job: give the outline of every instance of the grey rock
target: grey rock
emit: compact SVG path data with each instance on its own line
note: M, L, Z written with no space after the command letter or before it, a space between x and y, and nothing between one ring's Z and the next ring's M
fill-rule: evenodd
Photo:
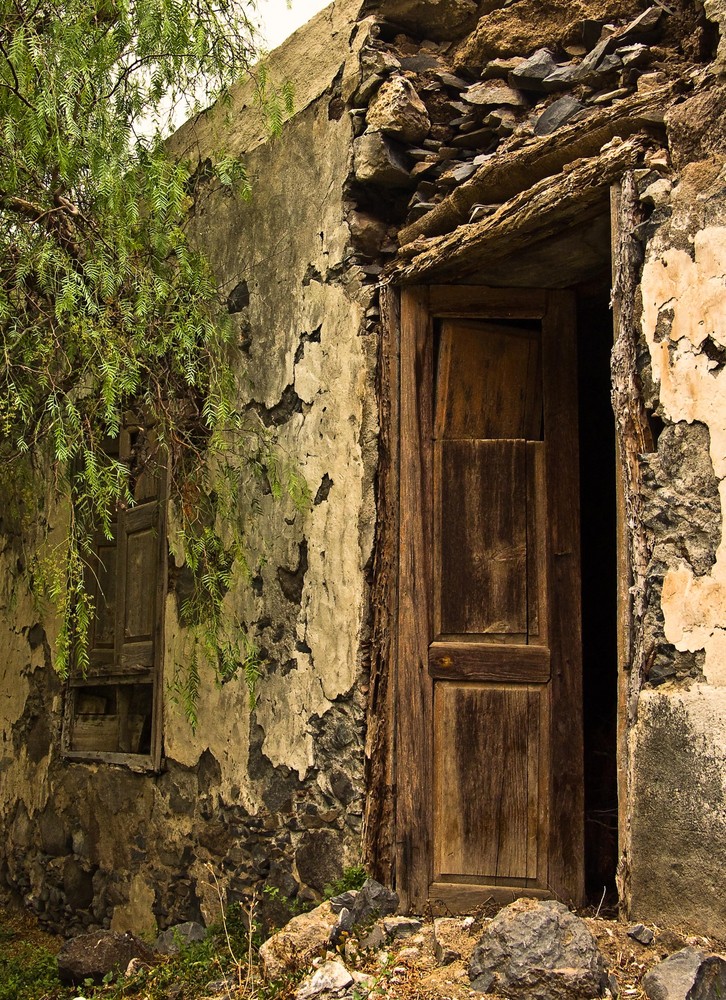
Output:
M705 953L691 947L682 949L661 962L644 975L641 984L649 1000L685 1000L694 985L698 971L705 958Z
M358 890L349 890L331 898L329 901L333 913L339 914L344 908L350 909L358 893Z
M99 984L108 973L125 971L132 959L138 959L145 964L150 965L156 961L153 951L143 942L129 933L123 935L106 930L86 933L71 939L64 944L57 956L59 978L63 984L81 984L88 978Z
M295 994L297 1000L308 1000L323 993L337 993L352 985L354 981L352 976L340 960L331 960L322 964L312 975L305 979Z
M638 42L637 44L616 48L615 55L619 57L624 67L640 66L647 62L649 58L649 50L647 46Z
M193 921L187 921L171 927L160 933L155 942L155 950L163 954L176 954L184 947L192 943L204 940L207 934L206 928L200 923Z
M521 899L501 910L488 926L474 949L469 968L472 988L481 992L499 993L515 1000L520 997L530 1000L590 1000L603 995L608 983L603 958L586 924L559 902Z
M501 78L506 79L510 73L526 61L525 57L512 57L505 59L502 58L491 60L485 65L481 73L482 79L486 80L496 78Z
M410 183L409 169L402 151L398 150L385 136L376 132L368 132L354 140L354 171L356 179L363 183L369 183L384 187L407 187Z
M722 956L714 955L706 958L699 967L694 984L687 994L686 1000L722 1000L726 995L726 961Z
M509 73L509 80L511 85L522 89L537 92L547 92L543 82L558 67L551 51L545 48L541 48Z
M543 136L551 134L569 121L585 107L577 98L568 95L558 99L551 104L538 119L534 128L534 135Z
M373 96L380 87L384 79L381 75L376 74L372 74L364 77L354 95L354 100L356 104L363 105L368 105Z
M386 939L385 933L380 923L376 923L365 937L360 942L361 947L368 950L376 950L380 948Z
M483 128L457 137L452 140L452 144L456 149L456 154L461 155L461 150L467 148L475 149L475 150L490 146L492 142L498 142L498 137L497 132L490 128ZM487 152L492 151L489 148Z
M606 23L604 20L598 20L587 18L581 23L581 29L583 42L587 50L590 50L596 46L601 39L602 33Z
M352 908L353 920L355 925L367 923L372 920L395 913L399 904L399 898L397 893L373 879L367 879L357 896Z
M398 940L406 938L416 933L421 930L422 924L418 919L405 916L392 916L383 920L383 927L386 935L394 940Z
M652 944L654 937L653 931L639 923L629 927L627 932L628 936L644 945L648 945Z
M431 53L421 52L414 55L402 57L400 63L402 69L420 73L439 70L441 67L441 60ZM435 73L436 77L440 74Z
M330 941L331 945L335 946L340 943L345 934L349 934L353 927L353 920L351 911L344 906L338 913L338 918L336 923L330 933Z
M624 44L654 40L658 35L664 13L663 7L651 6L633 20L615 36L620 44Z
M299 878L308 886L320 893L324 892L326 886L334 882L342 873L342 850L340 838L336 831L328 829L311 829L304 834L295 852L295 862Z
M384 49L371 48L365 47L361 55L360 63L363 76L375 75L384 76L389 73L400 67L401 63L392 53Z
M655 207L659 207L669 202L672 189L672 182L666 178L660 178L648 186L641 194L639 200L645 204L650 204Z
M226 998L234 995L234 993L239 987L238 972L232 972L221 978L209 982L204 986L205 993L211 996L216 996L221 994Z
M418 143L428 135L431 125L427 110L410 81L402 76L394 76L383 83L370 104L366 118L370 132L382 132L405 142Z
M437 79L447 88L460 91L466 89L468 85L467 81L460 77L450 73L439 71L434 74Z

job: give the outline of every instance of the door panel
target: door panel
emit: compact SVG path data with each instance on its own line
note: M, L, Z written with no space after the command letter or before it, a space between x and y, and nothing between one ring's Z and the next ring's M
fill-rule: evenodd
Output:
M540 346L537 332L529 329L478 322L452 321L442 323L439 351L436 424L436 438L520 438L539 439L541 430L542 400L539 356Z
M543 689L525 685L468 685L449 683L435 685L434 708L434 813L435 831L434 882L454 882L476 876L491 886L516 880L533 884L543 874L537 870L540 856L540 750Z
M436 442L434 470L437 524L435 588L438 593L435 624L442 635L488 634L506 641L527 641L527 459L524 441L445 440Z
M505 290L404 290L401 314L401 500L397 690L397 762L406 768L397 801L397 887L406 906L422 907L428 897L443 899L451 909L475 905L489 895L552 894L579 903L582 897L582 800L577 447L573 295L560 292L533 292L530 312L523 292L517 291L511 313L504 308ZM444 303L446 317L437 325L430 303ZM465 319L455 316L459 298L466 304Z

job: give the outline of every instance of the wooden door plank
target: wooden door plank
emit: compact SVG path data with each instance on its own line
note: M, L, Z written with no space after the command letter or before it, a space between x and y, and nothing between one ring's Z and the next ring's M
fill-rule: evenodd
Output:
M527 442L527 608L528 612L527 633L527 643L547 646L547 516L545 460L545 448L543 442Z
M428 674L428 646L432 639L431 586L433 387L433 332L426 289L405 289L401 296L400 498L401 520L399 539L399 613L396 691L397 712L396 741L396 884L404 910L424 907L431 878L431 854L433 686Z
M547 503L550 551L548 573L550 589L549 645L552 653L550 767L552 777L550 807L549 882L554 893L565 901L580 905L584 898L584 810L582 709L579 508L576 343L576 314L574 294L563 291L549 291L547 312L543 320L543 374L547 476Z
M526 874L528 878L536 878L539 871L540 857L545 857L546 845L540 824L540 813L542 802L540 783L540 772L543 749L542 741L547 739L548 734L541 729L540 722L542 700L548 699L548 693L539 689L529 688L527 697L528 729L534 745L538 748L538 752L529 754L527 779L528 791L527 855L526 866Z
M541 384L539 360L539 332L534 330L480 322L447 321L442 324L437 379L435 435L439 439L477 438L538 439L541 435Z
M431 644L429 651L429 672L433 678L454 680L507 681L522 683L546 683L550 676L550 653L548 648L535 645L525 645L485 644L481 642L454 642L440 640ZM483 635L477 639L487 639Z
M430 903L435 913L439 907L445 914L458 913L469 913L490 902L506 905L521 897L545 899L551 896L550 891L526 886L516 888L486 884L477 885L436 881L430 886L429 895Z
M436 583L438 593L440 632L444 634L484 633L489 632L526 635L527 623L526 592L526 454L524 441L464 441L438 441L436 447L440 452L440 472L436 484L437 520L441 533L434 543L440 549L439 576Z
M537 690L523 685L511 685L438 683L435 687L434 708L434 748L435 764L434 805L435 843L434 874L437 881L456 881L478 875L483 881L526 880L530 875L530 818L538 813L539 783L531 783L532 758L539 756L539 724L529 705Z
M429 290L430 312L433 317L471 317L479 319L541 319L546 309L546 291L538 289L510 289L457 285L432 285Z

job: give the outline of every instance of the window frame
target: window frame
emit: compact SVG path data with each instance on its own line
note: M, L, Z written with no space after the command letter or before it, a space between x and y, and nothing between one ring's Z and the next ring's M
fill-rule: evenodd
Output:
M132 437L141 434L154 442L156 496L141 499L127 509L119 508L114 519L115 550L117 555L114 571L116 583L113 617L113 643L108 670L98 661L84 674L72 667L65 685L61 748L62 756L69 762L117 764L138 772L157 772L161 770L163 754L163 678L165 605L168 586L168 555L167 530L169 482L167 457L162 446L156 445L154 431L129 414L117 440L110 444L109 453L113 455L117 448L120 461L132 462ZM151 684L151 727L149 751L142 753L96 749L72 749L76 698L80 691L91 688L121 688L135 683ZM155 579L150 590L154 597L152 632L152 663L150 667L134 666L123 667L120 663L128 598L128 589L119 588L119 581L125 582L125 570L118 556L127 553L128 539L127 522L145 508L149 509L156 542L154 550ZM94 642L96 625L99 619L96 613L88 641ZM109 540L100 535L98 545L109 546Z

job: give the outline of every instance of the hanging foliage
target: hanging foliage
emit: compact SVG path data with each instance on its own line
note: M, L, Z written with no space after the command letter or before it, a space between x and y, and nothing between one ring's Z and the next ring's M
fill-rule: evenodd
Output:
M61 548L29 567L36 587L51 599L63 618L55 664L62 673L83 660L93 609L83 581L93 533L100 528L108 534L114 508L132 503L128 468L112 457L106 442L117 437L128 409L143 414L168 452L181 545L197 580L187 616L199 633L200 649L225 674L241 663L254 676L253 653L216 641L222 628L221 605L234 560L242 555L239 531L222 541L214 525L251 469L262 466L270 446L259 433L248 434L236 409L236 354L208 261L189 242L186 230L201 172L168 156L162 140L181 100L203 106L227 94L232 83L250 69L254 54L250 8L229 0L64 0L0 0L0 334L3 356L0 368L0 469L8 503L21 508L29 477L54 484L52 501L64 500L70 515ZM217 183L247 192L242 163L221 157L214 169ZM210 468L230 470L221 492L210 481Z

